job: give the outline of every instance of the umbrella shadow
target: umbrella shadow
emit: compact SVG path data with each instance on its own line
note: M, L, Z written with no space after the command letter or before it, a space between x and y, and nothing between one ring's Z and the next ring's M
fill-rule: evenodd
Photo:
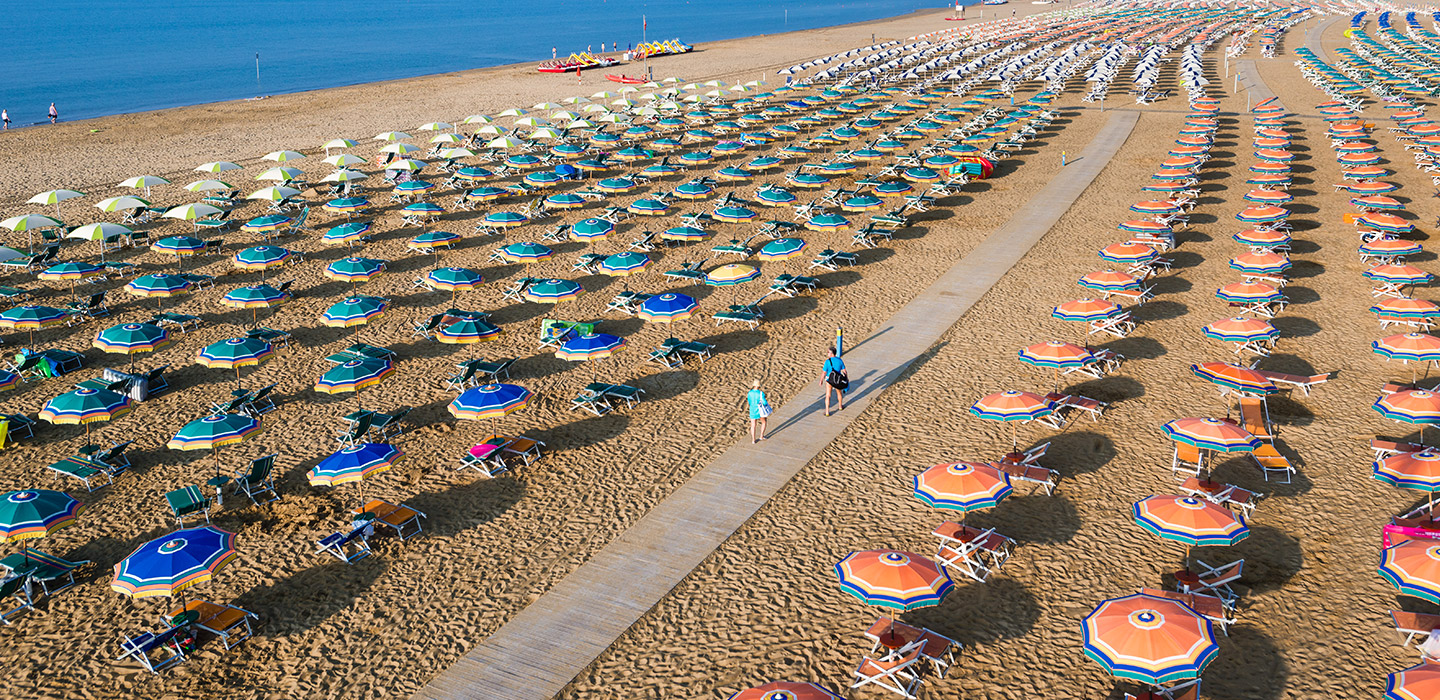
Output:
M1230 628L1228 636L1218 636L1217 641L1222 651L1206 671L1203 684L1205 697L1217 700L1269 700L1286 695L1289 667L1284 657L1272 639L1256 627L1249 625L1235 625Z
M1102 348L1112 350L1122 355L1128 359L1155 359L1165 355L1168 351L1164 346L1156 340L1145 336L1131 336L1129 337L1115 340L1103 345L1090 347L1095 348Z
M1020 638L1032 631L1040 618L1041 610L1036 596L1020 583L997 573L986 583L961 584L937 607L915 611L904 615L906 623L936 631L967 646L979 643L987 643Z
M350 564L334 560L305 569L269 585L254 588L238 596L232 604L258 614L265 622L265 631L269 636L279 637L307 631L321 625L333 616L351 606L359 595L370 588L391 567L388 558L378 555L373 555Z
M1167 255L1171 261L1171 265L1172 269L1181 269L1194 267L1203 262L1204 258L1197 253L1186 251L1173 251Z
M1293 354L1276 353L1262 359L1256 368L1273 371L1301 375L1315 375L1321 372L1307 360L1300 356ZM1337 372L1331 377L1338 376Z
M1322 330L1321 326L1313 320L1303 317L1286 315L1271 319L1270 323L1281 333L1282 337L1293 338L1312 336L1318 333Z
M1060 544L1070 542L1079 531L1081 520L1075 507L1064 494L1045 495L1042 490L1022 496L1012 496L995 509L968 517L965 523L984 529L993 528L999 533L1012 538L1021 543Z
M1153 280L1151 284L1152 288L1157 295L1170 294L1180 294L1191 290L1194 286L1192 282L1182 277L1176 276L1163 276Z
M717 352L733 353L747 351L768 342L770 334L762 330L737 330L699 338L699 341L715 346Z
M501 516L523 497L528 489L518 478L489 478L482 478L444 490L419 493L406 499L406 505L426 514L424 524L426 532L443 537L449 537L490 522Z
M1142 322L1150 322L1178 318L1189 313L1189 306L1181 302L1165 299L1159 299L1132 308L1131 313L1138 320Z
M1218 567L1244 558L1243 576L1240 581L1239 592L1243 594L1263 593L1280 589L1302 569L1304 564L1304 554L1297 539L1274 527L1249 523L1250 535L1236 545L1225 547L1205 547L1193 553L1192 557ZM1174 583L1167 575L1167 585Z
M632 420L629 416L615 411L602 416L586 418L540 430L526 431L527 436L545 444L549 450L564 449L577 449L606 442L623 433Z
M1047 464L1060 457L1059 470L1065 478L1097 471L1115 459L1117 452L1114 442L1111 438L1101 433L1088 431L1077 431L1058 434L1051 438L1047 458L1040 460Z
M800 317L818 308L818 301L815 297L798 296L789 298L783 297L777 298L765 304L763 310L767 322L777 322Z
M647 402L660 401L677 397L697 387L699 382L699 373L694 371L678 370L669 370L650 375L639 377L629 382L632 385L645 391L643 399Z
M819 282L822 289L827 288L837 288L847 286L859 281L862 277L859 273L849 270L842 270L838 271L823 273L815 277Z

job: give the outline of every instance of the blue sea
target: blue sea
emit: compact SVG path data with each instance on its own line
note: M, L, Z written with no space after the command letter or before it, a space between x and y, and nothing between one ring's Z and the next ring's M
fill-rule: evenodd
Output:
M643 32L651 41L677 38L692 44L753 35L838 25L946 6L944 0L780 0L573 0L490 2L447 0L46 0L6 3L5 34L16 38L0 60L0 102L17 126L45 121L49 103L55 102L63 120L69 120L424 75L550 58L552 46L562 55L602 45L640 43Z

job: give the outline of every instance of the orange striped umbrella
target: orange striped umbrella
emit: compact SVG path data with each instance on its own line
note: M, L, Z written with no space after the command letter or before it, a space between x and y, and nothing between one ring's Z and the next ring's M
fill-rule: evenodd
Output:
M1390 675L1387 683L1385 700L1433 700L1440 697L1440 663L1423 662L1419 664Z
M1383 550L1378 573L1403 594L1421 598L1430 602L1440 604L1440 544L1433 540L1421 539L1409 539Z
M963 461L932 466L914 478L913 496L934 508L957 510L963 513L993 507L1012 493L1009 477L994 467L982 463Z
M1141 593L1104 601L1083 620L1082 629L1084 653L1113 676L1153 684L1169 683L1198 677L1219 652L1210 622L1180 601Z

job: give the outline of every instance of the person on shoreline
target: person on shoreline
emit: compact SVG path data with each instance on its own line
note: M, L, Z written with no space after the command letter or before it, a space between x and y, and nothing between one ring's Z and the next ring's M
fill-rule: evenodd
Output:
M820 381L825 395L825 417L830 416L830 398L833 391L837 399L838 405L836 412L843 411L844 392L849 384L847 371L843 361L837 354L833 345L828 352L828 357L823 363Z
M52 124L56 124L58 119L58 111L56 107L55 103L52 102L49 107L48 113L50 120Z
M558 55L557 51L557 47L552 47L552 59L556 59Z
M773 412L765 394L760 387L762 382L756 378L752 382L752 388L747 392L746 399L749 408L750 432L753 444L765 439L767 417Z
M0 122L3 122L3 129L7 131L10 127L11 120L8 114L8 109L0 109Z

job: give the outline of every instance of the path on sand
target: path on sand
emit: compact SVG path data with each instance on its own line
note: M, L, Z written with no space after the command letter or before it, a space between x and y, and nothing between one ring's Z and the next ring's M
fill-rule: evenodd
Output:
M816 381L773 413L770 439L752 446L747 435L589 560L414 695L421 700L459 699L547 700L557 694L731 535L858 416L879 393L896 381L1045 235L1090 184L1129 137L1140 113L1116 110L1088 146L996 231L871 335L846 349L847 365L854 370L846 411L823 418L823 399Z
M1333 61L1329 51L1324 47L1323 34L1332 26L1345 18L1337 16L1320 20L1307 32L1305 46L1318 57L1327 62Z

